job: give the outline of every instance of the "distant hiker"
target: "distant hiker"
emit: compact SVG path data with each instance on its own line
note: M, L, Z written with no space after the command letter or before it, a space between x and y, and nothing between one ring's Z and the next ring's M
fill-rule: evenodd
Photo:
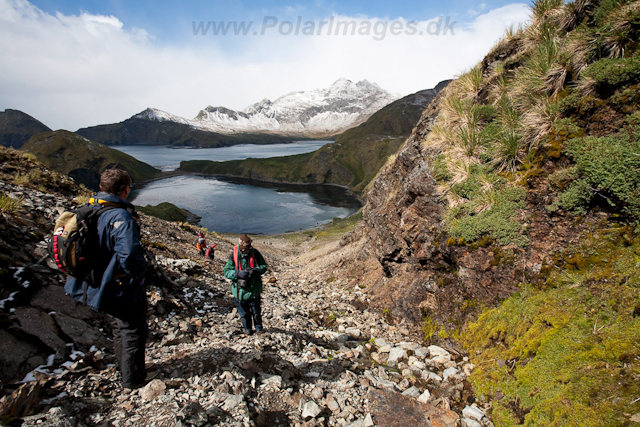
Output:
M90 199L90 205L96 209L107 207L115 207L100 214L97 221L97 231L100 250L103 259L100 267L93 270L91 276L95 279L87 282L68 276L65 286L65 292L76 299L84 302L95 310L99 310L108 314L113 324L114 348L122 378L122 386L126 389L132 389L143 384L154 375L147 376L145 369L145 346L148 330L146 314L147 302L144 280L147 266L140 240L140 228L136 221L138 217L132 204L126 201L131 191L131 178L125 170L111 169L103 172L100 181L100 191Z
M215 253L215 249L214 249L216 245L218 244L214 243L208 247L206 253L206 259L209 260L213 261L214 259Z
M202 256L205 256L206 248L207 250L207 245L205 237L203 233L198 233L198 238L196 243L196 247Z
M237 245L234 246L231 254L224 268L224 276L232 281L231 289L245 334L251 335L253 331L252 327L254 324L257 335L263 333L263 328L261 312L262 275L267 271L267 265L260 252L251 246L252 241L246 234L242 234Z

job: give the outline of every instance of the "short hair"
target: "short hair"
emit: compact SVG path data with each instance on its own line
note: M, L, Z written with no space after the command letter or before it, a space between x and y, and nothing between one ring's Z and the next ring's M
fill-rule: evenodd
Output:
M110 194L117 195L121 193L127 186L131 186L132 182L130 175L124 170L118 169L106 169L101 175L100 182L100 186L103 191Z

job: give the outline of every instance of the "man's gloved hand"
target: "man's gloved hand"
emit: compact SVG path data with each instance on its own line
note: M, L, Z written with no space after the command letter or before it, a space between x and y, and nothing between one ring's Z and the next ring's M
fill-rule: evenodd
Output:
M236 272L236 277L240 279L247 279L245 278L249 277L249 271L251 270L241 270Z
M251 268L249 271L249 277L256 277L261 275L260 269L256 267L257 268Z

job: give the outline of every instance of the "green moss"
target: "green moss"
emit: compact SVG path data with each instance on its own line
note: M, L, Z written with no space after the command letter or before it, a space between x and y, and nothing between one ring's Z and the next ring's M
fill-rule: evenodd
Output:
M634 401L640 394L640 320L632 315L640 294L640 268L637 262L640 239L625 228L613 231L602 231L588 237L582 244L563 256L568 262L563 268L554 270L550 278L556 286L542 290L527 286L494 309L488 309L462 333L461 339L470 354L477 354L475 370L471 378L476 393L491 397L500 392L505 398L494 401L492 417L496 426L510 426L520 424L527 426L621 426L626 424L630 414L640 413L640 403Z
M426 316L423 322L422 330L424 337L424 341L428 343L434 342L432 341L439 328L439 324L435 320L429 316Z

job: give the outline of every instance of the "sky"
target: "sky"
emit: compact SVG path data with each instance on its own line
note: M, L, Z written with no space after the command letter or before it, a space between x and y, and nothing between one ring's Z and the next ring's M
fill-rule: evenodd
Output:
M336 80L343 77L355 82L365 79L390 92L403 96L435 86L439 81L454 77L474 66L504 34L506 27L525 24L529 18L529 4L502 0L417 2L404 0L308 1L269 0L265 1L199 0L189 2L150 0L0 0L0 111L8 108L21 110L53 129L75 130L79 128L123 121L147 108L157 108L185 118L192 118L209 105L241 110L265 98L273 100L290 92L328 87Z

